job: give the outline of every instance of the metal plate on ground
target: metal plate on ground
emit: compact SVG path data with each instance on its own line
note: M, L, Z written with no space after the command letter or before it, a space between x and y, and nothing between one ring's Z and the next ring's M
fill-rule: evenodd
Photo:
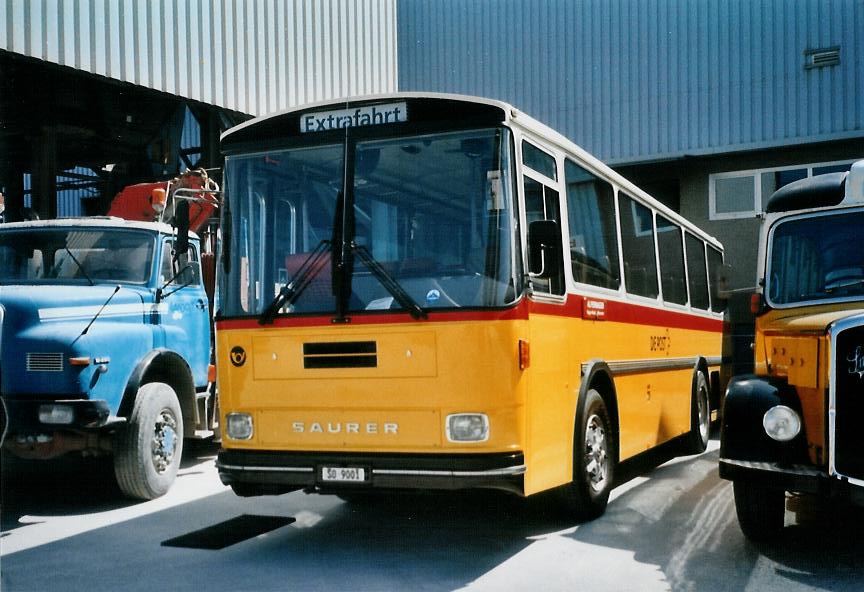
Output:
M249 515L242 515L215 525L167 540L162 542L162 546L217 550L236 544L290 524L296 520L292 517Z

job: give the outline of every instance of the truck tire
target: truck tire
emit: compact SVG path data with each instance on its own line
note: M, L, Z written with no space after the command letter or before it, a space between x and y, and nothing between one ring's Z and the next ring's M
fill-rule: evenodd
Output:
M573 471L573 481L560 490L560 498L568 515L579 520L589 520L601 516L605 510L613 484L616 461L613 442L614 434L608 411L604 400L597 390L591 389L586 392L586 398L578 413L574 442Z
M693 377L691 395L691 424L690 432L685 436L684 450L685 454L700 454L706 450L710 435L711 424L710 391L706 377L702 371L697 371Z
M126 496L141 499L154 499L166 493L173 483L180 463L183 445L183 424L180 406L175 391L166 383L154 382L143 385L138 391L128 423L115 434L114 470L117 483Z
M734 498L737 516L741 530L748 539L755 542L764 542L777 538L781 533L784 526L785 504L785 490L772 488L746 481L733 481Z

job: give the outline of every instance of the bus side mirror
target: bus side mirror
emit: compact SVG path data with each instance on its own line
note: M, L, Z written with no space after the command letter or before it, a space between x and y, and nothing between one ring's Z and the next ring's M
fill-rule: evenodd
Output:
M529 275L533 278L540 279L550 279L559 276L563 258L563 252L560 227L555 220L539 220L530 223L528 234Z

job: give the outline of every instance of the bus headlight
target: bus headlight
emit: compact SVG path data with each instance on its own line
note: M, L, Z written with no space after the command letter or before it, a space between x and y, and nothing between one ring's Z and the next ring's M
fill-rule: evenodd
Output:
M791 440L800 433L801 425L801 421L799 416L795 411L788 407L783 405L778 405L769 409L763 417L763 426L768 436L777 441L784 442Z
M253 420L251 415L246 413L229 413L226 417L226 427L228 437L237 440L250 440L253 434Z
M445 422L447 438L450 442L482 442L488 440L489 434L489 423L488 418L485 414L473 413L447 415Z

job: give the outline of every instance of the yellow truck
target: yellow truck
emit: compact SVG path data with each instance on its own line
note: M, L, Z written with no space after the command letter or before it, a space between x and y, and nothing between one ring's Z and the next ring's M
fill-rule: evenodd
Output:
M781 534L784 524L787 493L803 493L864 503L864 389L864 169L864 160L852 164L850 171L815 176L789 184L776 192L768 203L762 227L758 261L759 285L751 303L756 317L754 349L755 374L735 377L727 388L721 433L720 476L733 482L736 510L742 532L752 540L769 540Z

